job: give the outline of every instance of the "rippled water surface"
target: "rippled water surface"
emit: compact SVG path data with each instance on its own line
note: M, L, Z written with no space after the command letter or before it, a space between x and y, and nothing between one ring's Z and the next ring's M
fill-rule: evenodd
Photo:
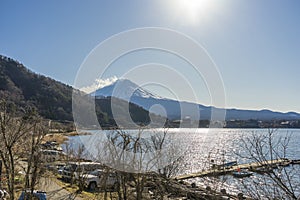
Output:
M198 171L203 168L209 167L211 163L210 161L213 159L215 163L220 164L224 161L227 162L231 161L236 160L240 163L245 163L250 162L245 159L240 158L238 155L243 154L244 150L241 146L241 140L247 138L251 138L253 134L257 134L268 133L269 129L171 129L169 133L175 133L177 138L179 138L179 144L185 147L185 149L187 152L185 158L186 172L194 172ZM288 148L286 153L286 157L290 159L300 159L300 129L279 129L274 131L274 137L278 138L281 137L290 137Z
M185 174L197 172L209 168L212 163L219 164L226 162L237 160L239 164L242 163L247 163L251 161L237 156L246 152L241 146L241 140L247 138L251 138L253 134L257 135L265 133L268 133L269 129L190 129L186 129L168 129L168 135L170 136L167 141L170 141L177 146L179 151L176 156L183 155L184 157L180 172L180 174ZM277 129L274 134L274 139L283 138L287 136L290 137L288 148L285 156L290 159L300 159L300 129ZM232 178L231 176L224 176L216 179L208 178L204 180L203 178L195 178L188 181L195 182L200 185L206 185L210 182L212 184L221 183L220 187L222 187L233 192L237 192L241 190L240 186L242 180ZM70 137L70 143L77 144L83 141L87 144L89 149L95 148L96 144L103 141L103 137L99 140L99 135L107 134L108 131L92 131L92 135ZM259 175L254 175L251 179L259 179ZM137 131L127 131L135 135ZM152 134L152 130L147 133ZM145 134L146 139L149 135ZM156 132L160 132L157 129ZM288 170L292 170L290 167ZM300 180L294 180L298 182Z

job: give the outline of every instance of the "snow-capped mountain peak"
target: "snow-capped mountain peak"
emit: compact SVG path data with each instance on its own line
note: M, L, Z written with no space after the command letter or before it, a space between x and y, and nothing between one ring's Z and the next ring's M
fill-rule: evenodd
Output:
M112 84L99 89L92 93L91 94L91 95L97 97L95 98L107 97L111 96L126 100L130 100L133 97L151 98L158 99L162 99L162 97L158 96L147 90L139 86L133 82L127 79L120 79L118 80Z
M146 110L150 111L161 116L165 116L170 119L183 119L187 117L194 120L201 120L199 119L211 120L212 109L221 111L222 113L224 108L216 108L212 106L206 106L196 103L187 102L170 99L161 97L152 93L129 80L125 79L120 79L112 84L104 87L95 91L91 95L98 99L105 97L116 97L135 104L142 107ZM300 114L291 112L287 113L274 112L270 110L260 110L262 111L254 110L226 109L226 120L244 120L255 119L259 120L282 119L288 120L291 119L299 119Z

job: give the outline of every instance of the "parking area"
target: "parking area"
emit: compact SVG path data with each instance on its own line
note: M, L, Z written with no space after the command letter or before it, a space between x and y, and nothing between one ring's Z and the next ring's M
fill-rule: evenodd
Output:
M79 194L76 193L76 190L70 191L70 188L69 190L60 183L58 179L54 176L49 176L47 177L42 177L39 184L38 183L37 189L39 189L45 191L47 194L47 199L60 200L71 200L69 199L77 200L81 200L85 198L80 197Z

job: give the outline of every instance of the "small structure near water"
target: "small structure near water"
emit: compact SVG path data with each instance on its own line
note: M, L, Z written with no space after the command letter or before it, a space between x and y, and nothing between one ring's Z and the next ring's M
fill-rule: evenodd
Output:
M291 160L284 158L283 159L267 160L269 161L260 162L256 162L245 164L233 165L229 167L217 167L202 171L194 173L182 175L175 177L178 180L183 180L191 178L201 177L210 176L218 176L226 174L231 174L238 171L238 169L249 170L260 168L267 166L267 167L272 166L272 167L281 166L285 167L291 164L300 164L300 162L292 162L295 161L299 161L297 160Z

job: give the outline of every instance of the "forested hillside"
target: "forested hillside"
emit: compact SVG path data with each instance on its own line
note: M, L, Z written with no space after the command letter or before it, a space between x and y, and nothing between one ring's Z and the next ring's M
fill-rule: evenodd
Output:
M72 87L54 80L48 77L34 73L18 62L12 59L1 56L0 63L0 93L1 97L13 102L17 105L23 107L28 105L36 107L41 116L49 119L62 120L72 120Z
M72 95L73 89L71 86L64 84L46 76L37 74L31 71L19 62L4 56L0 56L0 98L15 103L20 108L24 108L27 106L35 107L41 116L47 119L58 120L65 121L63 120L71 121L73 120L72 109ZM99 122L106 127L115 127L115 121L113 118L111 108L111 98L96 101L96 110ZM139 123L146 124L150 121L149 112L140 107L130 103L130 113L134 122ZM126 109L127 102L116 99L119 110Z

